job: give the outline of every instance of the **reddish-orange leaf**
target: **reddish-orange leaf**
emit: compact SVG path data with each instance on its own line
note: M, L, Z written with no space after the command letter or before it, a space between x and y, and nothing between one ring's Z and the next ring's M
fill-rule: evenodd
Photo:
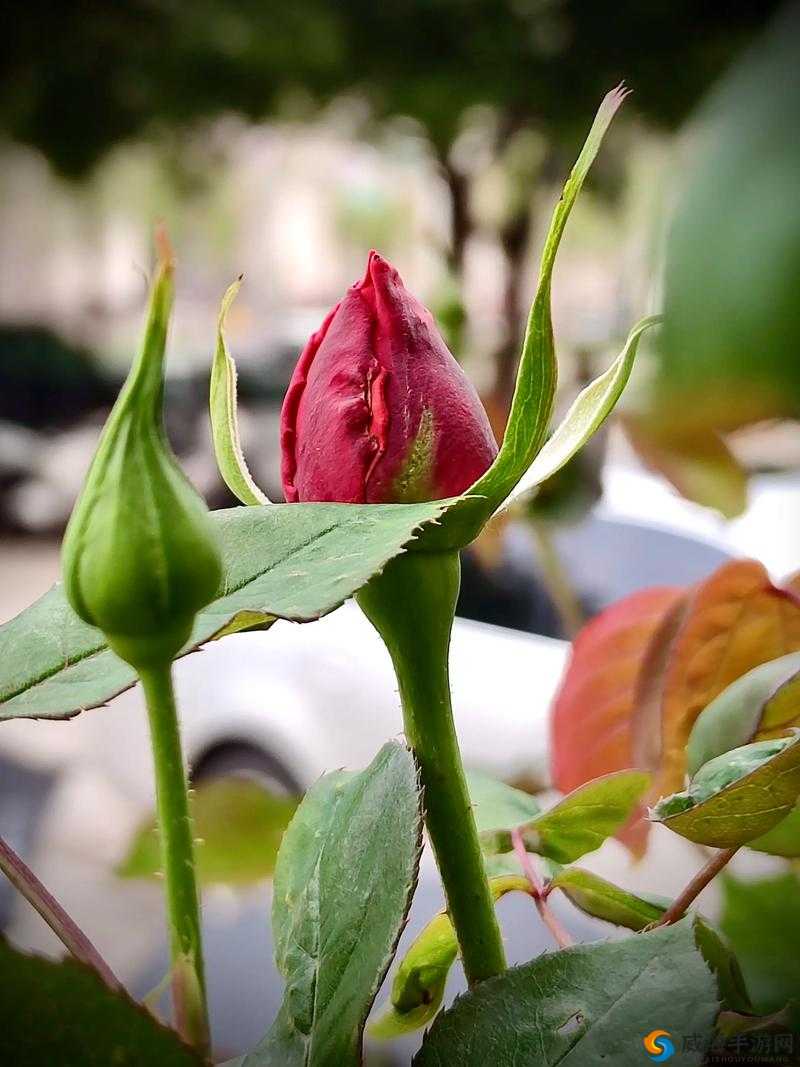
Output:
M774 586L762 564L746 560L727 563L693 589L686 613L669 641L668 654L655 658L661 662L650 678L642 677L642 692L649 694L637 711L637 763L657 771L655 796L683 788L686 764L685 747L694 721L707 704L735 680L754 667L800 648L800 599L795 592ZM658 717L661 723L661 745L652 749L652 730Z
M788 591L799 598L800 598L800 571L796 571L781 581L781 585Z
M652 635L658 628L667 612L687 596L683 588L657 587L635 593L608 608L583 628L574 642L571 658L554 704L552 715L552 775L555 786L565 793L598 776L634 766L631 738L631 723L636 685L642 661Z

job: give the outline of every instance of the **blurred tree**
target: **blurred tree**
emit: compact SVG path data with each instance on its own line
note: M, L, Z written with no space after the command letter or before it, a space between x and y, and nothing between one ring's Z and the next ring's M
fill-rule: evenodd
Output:
M773 0L742 0L737 4L683 0L620 0L612 6L584 0L382 0L294 0L286 5L254 0L118 0L114 4L91 0L72 5L61 0L30 0L7 21L0 47L0 128L13 138L40 148L62 173L78 177L87 171L103 152L122 139L230 110L257 120L276 113L289 98L319 105L345 90L368 97L377 116L409 115L424 126L449 187L452 201L451 267L458 276L473 223L469 204L472 179L469 163L454 152L466 116L476 105L492 109L492 153L510 172L508 203L497 232L508 261L505 301L506 335L498 355L496 396L502 401L512 386L522 317L521 264L530 239L532 175L563 169L583 137L586 123L604 92L624 77L636 90L635 105L646 118L669 128L678 123L738 49L777 7ZM531 130L544 133L548 150L544 157L528 136Z

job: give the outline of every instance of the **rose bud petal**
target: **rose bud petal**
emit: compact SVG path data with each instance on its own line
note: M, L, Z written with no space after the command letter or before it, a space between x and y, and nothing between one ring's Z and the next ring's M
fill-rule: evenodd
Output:
M465 491L489 468L497 453L497 444L476 391L444 343L431 314L405 288L396 270L373 250L363 279L352 287L309 340L297 364L284 401L281 417L282 478L286 501L334 501L354 503L415 502L455 496Z

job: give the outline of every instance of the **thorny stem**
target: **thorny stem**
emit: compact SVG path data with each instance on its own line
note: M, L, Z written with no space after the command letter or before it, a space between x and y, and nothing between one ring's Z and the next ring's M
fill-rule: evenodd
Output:
M59 903L24 862L4 840L0 837L0 868L9 881L32 906L75 958L94 969L109 989L117 991L122 989L121 984L93 944Z
M400 691L406 736L419 766L424 793L425 822L445 889L447 908L454 925L468 982L472 985L502 972L506 967L504 951L488 883L453 720L448 671L448 650L460 578L460 560L457 552L410 551L393 559L357 596L358 603L383 638L393 660Z
M738 847L718 851L692 879L659 920L652 925L655 927L669 925L678 921L683 917L690 906L703 890L730 861L738 850Z
M511 837L515 853L532 888L532 895L541 918L550 931L559 947L563 949L569 947L574 943L572 938L551 910L547 902L547 894L530 855L527 851L519 828L514 828L511 833Z
M186 1042L203 1052L208 1049L209 1039L198 892L196 883L193 835L170 664L140 670L149 717L156 783L158 821L172 959L172 988L176 1027Z

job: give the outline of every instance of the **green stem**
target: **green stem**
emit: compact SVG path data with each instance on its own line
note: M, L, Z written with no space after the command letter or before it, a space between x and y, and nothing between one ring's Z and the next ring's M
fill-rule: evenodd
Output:
M403 708L405 732L419 766L423 786L426 825L444 885L448 909L457 934L466 976L471 985L502 972L506 966L502 943L486 875L452 715L448 665L450 636L460 581L459 553L410 551L396 558L357 595L359 604L383 638L393 660Z
M585 617L578 597L571 583L557 550L548 525L545 521L531 520L531 526L537 545L541 577L559 616L565 637L571 641L585 624Z
M200 912L195 873L193 835L170 664L140 670L140 676L148 709L156 782L158 821L165 886L172 964L172 987L176 1026L183 1039L202 1052L209 1048L209 1034L201 938Z

